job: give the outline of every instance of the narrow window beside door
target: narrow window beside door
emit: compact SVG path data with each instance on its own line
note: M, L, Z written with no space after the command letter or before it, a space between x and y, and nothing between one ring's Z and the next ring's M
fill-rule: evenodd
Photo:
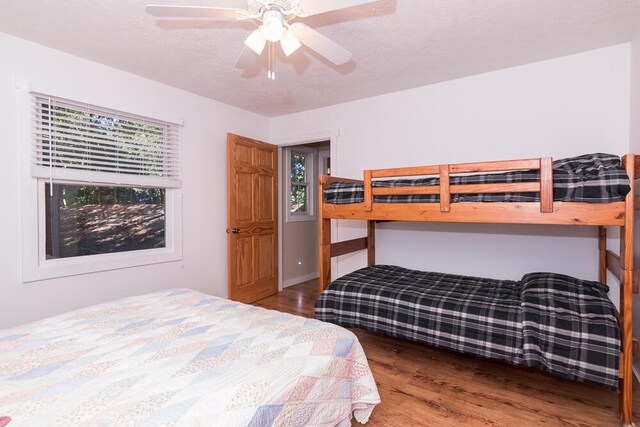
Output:
M288 202L287 217L287 222L300 221L315 221L315 150L302 147L287 149L287 160L288 182L286 187L288 192L287 197Z

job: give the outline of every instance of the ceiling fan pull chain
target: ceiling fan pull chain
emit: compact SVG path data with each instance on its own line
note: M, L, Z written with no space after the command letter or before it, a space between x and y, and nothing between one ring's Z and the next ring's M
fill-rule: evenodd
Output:
M267 50L268 68L267 66L268 70L267 76L270 81L271 79L271 43L268 43Z
M275 68L276 64L275 51L275 43L271 43L272 63L272 80L275 80Z
M268 42L268 72L267 77L271 80L275 80L275 48L274 50L275 43Z
M273 68L272 63L273 65L273 59L272 48L273 44L271 43L269 43L269 63L270 77L268 78L272 79L273 72Z

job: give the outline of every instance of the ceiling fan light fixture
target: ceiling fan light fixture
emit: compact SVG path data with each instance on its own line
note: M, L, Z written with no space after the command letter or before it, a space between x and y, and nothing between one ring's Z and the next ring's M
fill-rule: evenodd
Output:
M266 39L260 30L254 30L251 34L245 41L245 45L255 52L257 55L261 55L265 47L267 41Z
M296 19L375 2L378 0L246 0L247 5L246 9L211 6L166 5L148 4L145 8L146 12L158 18L203 18L233 21L250 21L259 27L245 41L242 51L235 64L235 68L244 69L251 67L262 54L267 46L270 53L269 78L275 78L275 43L280 42L284 53L289 56L299 49L302 45L336 65L343 65L351 60L352 53L326 36Z
M285 32L282 13L276 10L270 10L263 13L263 22L261 26L260 25L260 30L267 41L273 42L277 42L281 40Z
M290 29L283 37L280 42L283 50L286 56L288 57L302 46L299 40L298 40Z

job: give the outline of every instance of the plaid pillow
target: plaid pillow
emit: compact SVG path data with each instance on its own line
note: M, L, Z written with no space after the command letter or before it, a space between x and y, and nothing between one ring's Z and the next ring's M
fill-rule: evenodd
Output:
M618 369L620 349L620 337L615 307L607 296L608 288L600 283L582 280L560 274L546 273L532 273L524 276L522 282L523 359L525 365L535 367L566 378L600 383L613 389L618 388Z

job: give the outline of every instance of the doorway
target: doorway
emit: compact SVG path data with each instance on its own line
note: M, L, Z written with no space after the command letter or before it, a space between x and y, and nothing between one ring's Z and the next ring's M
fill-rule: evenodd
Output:
M308 143L283 147L281 151L281 192L280 205L282 222L281 249L281 276L282 288L288 287L319 278L318 259L318 211L320 207L318 201L318 179L320 175L331 175L331 169L330 140L324 140L318 142Z

